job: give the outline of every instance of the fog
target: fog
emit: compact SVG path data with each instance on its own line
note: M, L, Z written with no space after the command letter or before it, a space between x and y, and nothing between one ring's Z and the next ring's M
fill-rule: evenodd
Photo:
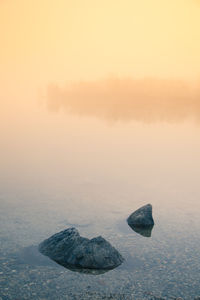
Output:
M199 121L200 117L200 89L197 84L193 84L179 80L143 79L125 79L113 78L111 79L95 81L86 81L69 83L62 87L56 84L50 84L47 89L47 106L49 111L57 112L61 110L81 116L92 116L115 121L119 120L124 121L136 120L146 122L164 121L169 122L180 122L190 118Z

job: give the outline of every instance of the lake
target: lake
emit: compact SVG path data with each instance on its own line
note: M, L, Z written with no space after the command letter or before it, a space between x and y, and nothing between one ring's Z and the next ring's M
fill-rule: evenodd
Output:
M88 84L83 82L63 91L58 86L48 86L47 96L42 98L27 94L25 98L15 101L9 99L1 103L0 200L0 299L165 299L200 299L200 262L199 258L200 240L200 190L199 186L200 170L200 111L198 101L189 96L182 103L166 93L165 98L160 100L160 93L155 97L154 91L149 100L135 101L122 91L127 91L133 82L123 83L115 90L121 82L114 81L107 83L110 87L105 90L105 83ZM69 227L76 227L82 236L90 238L102 235L124 256L125 262L117 268L103 274L86 274L66 269L36 251L39 243L53 234ZM126 220L133 211L148 203L152 204L155 224L150 237L145 237L129 228ZM152 83L148 82L146 88L148 92ZM141 94L141 88L137 88L136 94ZM180 98L186 94L184 89ZM165 92L169 89L166 84Z

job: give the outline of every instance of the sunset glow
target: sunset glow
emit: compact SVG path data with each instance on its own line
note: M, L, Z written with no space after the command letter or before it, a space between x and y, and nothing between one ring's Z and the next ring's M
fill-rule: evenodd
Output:
M15 80L20 77L26 82L32 80L36 84L42 84L48 81L59 81L102 78L112 75L137 77L154 77L198 79L200 75L200 17L200 4L198 0L142 0L138 1L134 0L104 0L100 1L96 0L60 0L56 1L52 0L0 0L0 42L1 46L0 57L1 68L0 72L1 80Z

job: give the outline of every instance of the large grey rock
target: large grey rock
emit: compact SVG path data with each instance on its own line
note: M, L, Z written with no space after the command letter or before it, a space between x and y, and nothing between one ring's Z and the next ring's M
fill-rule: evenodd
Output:
M70 267L90 269L96 269L105 270L112 269L116 267L122 263L124 259L116 249L108 242L104 238L100 236L92 239L91 240L80 236L78 231L74 228L70 228L55 234L49 238L43 241L39 246L39 251L43 254L49 257L60 264L66 267Z
M133 227L133 226L138 227L145 227L152 226L154 225L154 221L152 215L152 205L150 204L148 204L140 208L134 212L128 217L127 221L130 226Z

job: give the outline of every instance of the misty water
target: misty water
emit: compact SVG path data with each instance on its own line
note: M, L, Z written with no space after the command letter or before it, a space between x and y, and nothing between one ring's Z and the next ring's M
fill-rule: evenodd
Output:
M0 181L0 299L77 299L133 299L174 299L179 296L185 299L194 299L200 295L200 263L199 259L200 239L200 191L199 187L200 169L200 114L197 106L183 106L179 103L168 110L155 104L149 109L144 104L140 107L131 107L129 103L118 100L116 109L115 104L109 105L106 101L101 105L93 107L88 104L67 105L59 104L51 99L47 101L23 101L9 105L2 104L1 134ZM90 238L102 235L124 256L125 262L117 268L103 274L85 274L64 268L37 252L37 245L53 234L69 227L76 227L82 236ZM155 224L150 237L146 237L132 230L126 223L127 217L136 209L147 203L152 203Z

